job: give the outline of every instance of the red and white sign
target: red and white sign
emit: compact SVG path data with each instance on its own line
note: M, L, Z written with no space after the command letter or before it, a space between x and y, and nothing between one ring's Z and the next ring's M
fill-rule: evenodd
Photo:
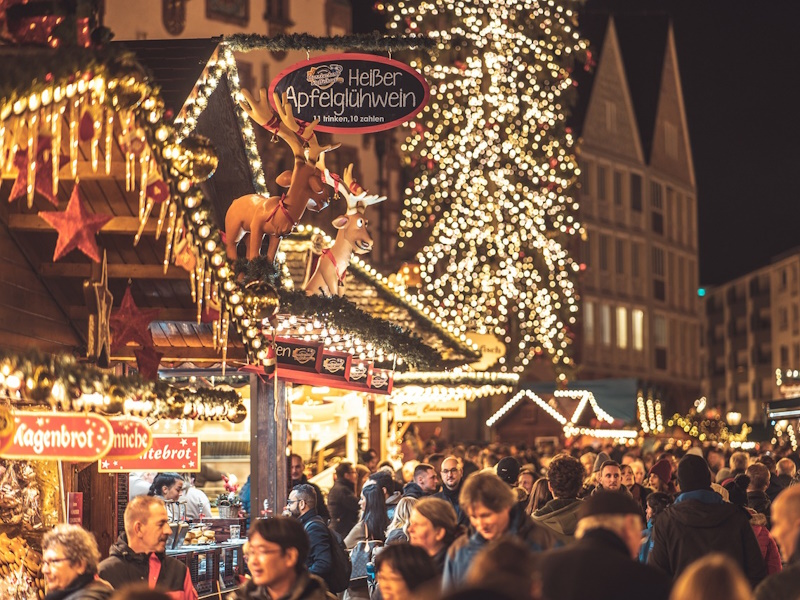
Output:
M4 458L10 458L34 460L60 460L78 462L93 462L104 456L109 451L113 439L111 426L107 419L98 415L81 413L61 413L12 411L15 427L10 443L3 453ZM0 440L0 448L4 444Z
M99 462L99 472L112 473L139 471L164 472L200 472L200 442L198 436L190 435L152 435L152 446L138 458L105 458Z
M139 418L131 417L117 417L109 419L113 432L113 444L106 456L106 460L115 459L127 459L138 458L151 448L153 441L153 435L147 423Z
M68 492L67 497L67 508L68 512L67 519L68 524L83 526L83 492Z

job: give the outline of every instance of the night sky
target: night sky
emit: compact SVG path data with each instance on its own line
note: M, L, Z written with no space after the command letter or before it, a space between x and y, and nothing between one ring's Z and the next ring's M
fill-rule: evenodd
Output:
M584 10L595 12L611 9L622 14L668 14L673 20L698 189L701 285L725 282L769 263L773 256L800 246L800 183L790 184L800 170L800 66L800 1L785 0L588 0ZM380 19L370 12L374 0L353 0L357 31L370 31L380 26Z

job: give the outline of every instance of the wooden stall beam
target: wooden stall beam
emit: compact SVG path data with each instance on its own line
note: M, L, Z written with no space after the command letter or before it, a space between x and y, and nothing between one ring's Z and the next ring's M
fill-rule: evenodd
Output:
M27 232L35 232L56 231L53 227L43 219L35 214L10 214L8 220L10 229L14 231ZM129 234L133 236L137 233L140 224L138 217L128 216L118 216L113 218L104 225L100 231L101 233L110 234ZM156 219L150 219L146 225L144 230L143 235L155 235L157 222Z
M165 274L162 265L138 264L108 264L108 279L143 279L166 280L189 280L189 273L182 268L170 265ZM48 278L75 278L88 279L91 275L91 263L68 263L58 262L56 263L42 263L39 268L39 275Z

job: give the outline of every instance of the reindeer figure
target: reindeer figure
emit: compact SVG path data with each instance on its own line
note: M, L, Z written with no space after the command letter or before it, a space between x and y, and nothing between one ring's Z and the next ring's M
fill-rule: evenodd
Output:
M341 187L342 181L338 176L329 172L324 166L324 157L321 157L318 164L323 173L323 181L334 187L335 192L343 196L348 206L346 213L333 219L333 225L338 231L333 245L322 252L315 271L304 287L308 295L320 293L324 295L343 295L345 274L353 254L366 254L373 248L373 240L367 228L368 222L363 215L367 206L386 200L386 196L369 195L352 177L353 165L351 164L345 169L343 178L345 186Z
M297 123L285 95L281 98L274 96L278 115L274 114L266 98L266 90L262 88L260 92L260 101L256 101L248 91L242 90L246 101L240 101L240 106L253 120L285 141L294 152L294 167L292 171L285 171L276 178L278 184L289 188L284 195L268 197L258 194L251 194L235 199L226 213L225 224L227 257L233 261L237 256L236 246L246 232L250 232L250 237L247 257L250 261L259 255L264 235L271 236L266 257L270 262L274 261L281 239L290 233L302 217L307 207L318 211L327 206L328 200L316 162L325 153L340 146L320 146L313 131L319 120L307 124Z

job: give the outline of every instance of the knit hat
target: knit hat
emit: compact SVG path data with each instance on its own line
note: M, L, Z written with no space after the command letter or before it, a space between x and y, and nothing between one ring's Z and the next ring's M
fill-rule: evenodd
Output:
M498 462L496 466L496 474L506 483L511 486L515 486L520 470L520 464L514 457L505 457Z
M683 457L678 464L677 475L681 492L687 492L699 490L710 490L711 478L711 474L706 461L702 458L690 454Z
M661 459L654 464L648 472L648 476L654 473L664 484L668 484L670 482L672 475L672 467L670 461L667 459Z
M594 463L593 470L595 473L600 471L604 462L610 460L610 456L602 450L597 456Z
M721 484L727 479L731 477L731 471L728 467L723 467L717 472L715 480L716 483Z
M581 519L591 516L604 515L620 515L631 514L642 515L641 505L628 494L611 491L602 491L593 494L581 502L581 505L578 511L578 518Z

